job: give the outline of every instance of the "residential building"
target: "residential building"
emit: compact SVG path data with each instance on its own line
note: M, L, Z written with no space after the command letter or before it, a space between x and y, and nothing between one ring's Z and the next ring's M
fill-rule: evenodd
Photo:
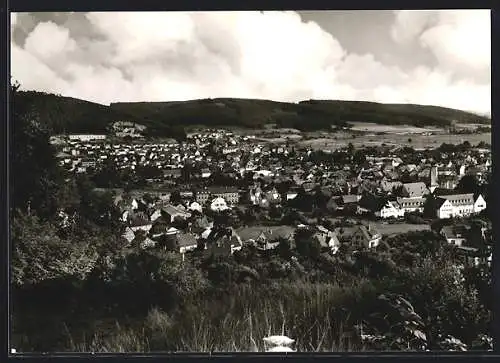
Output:
M367 248L372 248L377 247L381 240L382 236L378 230L373 225L369 224L367 225L369 226L361 225L353 227L339 227L334 230L338 238L342 243L351 243L357 246Z
M375 216L379 217L380 218L399 218L404 216L405 210L400 208L400 204L398 202L392 201L388 201L377 211L375 211Z
M407 213L418 212L423 212L424 210L424 206L427 198L421 197L404 198L400 197L401 198L397 198L397 202L400 208L403 212L403 214Z
M467 239L466 237L467 235L467 230L465 226L444 226L441 230L441 235L446 239L448 243L458 246L462 246L466 243Z
M223 188L225 187L210 187L205 189L197 191L196 194L196 201L202 205L206 203L210 198L215 198L219 197L224 199L228 203L232 205L239 203L239 193L238 189L231 187Z
M478 195L475 199L473 193L467 194L457 194L437 196L436 213L437 217L441 219L445 218L460 217L471 215L471 214L480 212L486 208L486 203L481 195Z
M211 202L210 207L211 210L217 212L221 212L230 209L227 204L224 198L218 197L217 197Z
M177 244L179 248L179 253L183 254L187 252L191 251L197 248L198 244L196 237L193 235L194 234L181 232L176 234L177 240Z
M173 222L176 218L185 219L191 217L191 213L188 212L177 207L175 207L169 204L169 205L163 207L162 210L164 216L166 217L169 222Z
M420 198L425 196L429 194L430 192L425 183L421 182L417 182L415 183L406 183L402 185L402 196L408 198Z
M482 195L478 195L475 200L473 209L474 213L479 213L482 211L486 209L486 202Z

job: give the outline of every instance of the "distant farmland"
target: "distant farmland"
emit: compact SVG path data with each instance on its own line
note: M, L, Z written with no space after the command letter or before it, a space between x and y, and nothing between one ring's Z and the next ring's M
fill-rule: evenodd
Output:
M356 147L367 146L374 146L383 144L390 145L407 145L416 148L434 148L439 146L443 143L458 144L467 141L476 146L481 141L491 144L491 133L484 133L480 134L460 135L445 134L441 134L425 136L417 134L407 135L392 134L370 135L359 135L354 138L345 134L333 136L326 138L313 139L300 141L299 145L308 146L314 149L333 150L344 147L351 143Z
M351 130L358 131L376 132L397 133L412 133L435 132L443 129L432 127L418 127L403 125L387 125L371 123L357 122L348 122L351 126Z

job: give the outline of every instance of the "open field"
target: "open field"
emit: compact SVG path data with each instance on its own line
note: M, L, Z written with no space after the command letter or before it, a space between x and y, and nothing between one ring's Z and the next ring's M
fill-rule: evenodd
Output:
M382 222L374 222L375 225L382 235L386 236L398 234L402 234L415 231L430 231L430 225L426 224L413 224L405 223L389 224L385 224Z
M456 126L454 127L463 128L469 128L474 129L478 127L491 126L489 125L473 123L458 123L454 125Z
M491 144L491 133L481 133L483 134L460 135L442 134L423 136L425 135L403 135L393 134L371 135L361 135L354 138L346 134L333 136L326 138L319 138L299 141L299 145L309 147L318 150L333 150L345 147L350 143L357 147L383 145L381 144L392 145L399 145L410 146L417 149L434 148L439 147L442 143L459 144L468 141L473 145L477 145L481 141Z
M428 127L424 128L405 125L385 125L372 123L356 122L351 122L348 124L352 125L351 129L355 131L379 132L392 133L413 133L434 132L442 130L438 128L432 127Z
M399 234L404 234L409 232L418 231L428 231L431 229L429 224L414 224L402 222L392 223L394 222L375 221L364 219L353 218L349 221L352 223L362 222L364 224L370 224L376 227L383 236L389 236ZM341 221L343 218L329 218L329 221L334 224Z

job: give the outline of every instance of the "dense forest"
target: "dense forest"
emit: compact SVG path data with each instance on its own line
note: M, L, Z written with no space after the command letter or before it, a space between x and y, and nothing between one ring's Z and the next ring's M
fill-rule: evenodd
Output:
M147 126L150 134L158 136L167 136L172 133L172 128L199 125L210 127L229 126L252 128L260 128L267 124L273 124L278 127L293 128L305 131L328 130L332 127L347 126L348 122L366 122L382 124L423 126L447 126L454 122L491 124L490 119L462 111L439 107L401 104L383 104L368 102L311 100L298 103L289 103L250 99L209 99L175 102L155 102L113 103L108 106L72 98L32 91L19 92L20 101L32 105L43 115L43 124L54 133L105 133L110 124L116 121L129 121L138 122Z
M307 232L296 234L293 245L283 239L276 250L263 252L250 245L227 257L206 254L201 248L184 261L179 254L163 250L145 250L124 244L120 236L122 229L110 194L95 194L93 182L84 175L75 179L60 170L49 142L48 115L34 102L28 102L15 85L10 102L13 145L11 153L11 299L11 344L20 352L78 351L98 352L197 351L262 351L262 338L270 333L283 333L297 339L298 351L335 351L460 349L491 349L491 273L486 265L468 267L459 272L456 267L463 257L436 232L415 232L387 239L374 251L362 251L356 254L347 247L334 256L323 252ZM70 222L60 220L59 210L66 210Z

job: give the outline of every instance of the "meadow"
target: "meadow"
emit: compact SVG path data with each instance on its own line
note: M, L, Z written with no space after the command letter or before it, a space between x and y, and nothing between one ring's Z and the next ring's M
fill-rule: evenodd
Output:
M435 148L444 143L453 144L459 144L467 141L476 146L480 141L491 144L491 133L487 133L464 135L441 134L425 135L416 134L404 135L388 133L377 135L360 135L354 136L349 133L339 133L327 138L319 138L306 140L302 140L298 143L303 146L310 147L315 150L334 150L346 147L351 142L354 147L371 146L375 146L384 144L398 146L410 146L416 149Z

